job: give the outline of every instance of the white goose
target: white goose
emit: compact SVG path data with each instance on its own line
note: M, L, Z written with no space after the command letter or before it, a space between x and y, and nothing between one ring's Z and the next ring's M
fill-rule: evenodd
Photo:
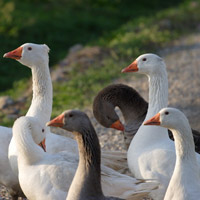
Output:
M64 200L66 197L69 186L73 177L73 174L76 168L73 165L77 163L77 159L74 157L65 157L61 154L56 154L52 155L45 152L36 144L44 139L45 135L48 131L44 125L34 117L26 117L21 117L16 120L13 126L13 139L15 142L18 153L18 159L19 179L20 185L24 193L28 199L33 200L42 200L46 199L51 200L55 199Z
M8 53L3 56L15 59L21 63L31 68L32 72L33 86L33 97L31 105L29 110L26 116L36 117L38 121L44 124L50 120L51 111L52 107L52 85L49 71L48 60L48 54L49 48L45 45L40 45L28 43L21 46L15 50ZM102 173L107 175L104 180L104 184L110 185L107 187L108 191L108 195L118 196L122 195L123 197L125 191L130 190L142 190L148 187L154 188L155 184L148 183L142 184L138 184L137 189L136 189L134 184L130 186L130 182L132 183L141 182L126 176L122 175L116 171L112 170L110 167L120 170L123 168L127 161L124 159L122 164L119 155L123 158L125 157L124 154L114 152L114 156L111 152L107 157L107 152L102 154L102 164L108 167L103 166ZM62 136L56 135L52 133L47 130L46 139L46 148L48 153L54 153L63 150L67 151L62 153L67 155L66 156L78 158L78 151L76 142L73 139ZM17 175L18 170L17 161L17 157L16 144L13 138L9 148L9 156L11 163L12 167ZM123 183L119 181L120 177ZM75 166L72 167L75 168Z
M174 108L163 108L160 112L150 119L143 124L146 125L156 125L164 127L170 129L172 132L175 140L176 156L176 162L174 170L168 187L165 195L164 200L196 200L200 198L200 173L195 152L195 148L192 133L191 128L188 121L186 117L183 113L178 110Z
M151 197L156 200L162 200L166 191L171 175L172 175L175 163L175 152L174 143L170 140L168 136L167 129L162 127L150 126L146 126L142 125L138 130L135 136L131 142L127 155L129 168L136 178L155 179L160 183L159 188L156 190L151 192ZM140 56L130 65L126 68L121 71L124 72L136 72L144 74L148 76L149 82L149 105L147 113L145 120L149 119L161 110L162 108L167 107L168 101L168 84L166 68L165 64L162 58L154 54L145 54Z

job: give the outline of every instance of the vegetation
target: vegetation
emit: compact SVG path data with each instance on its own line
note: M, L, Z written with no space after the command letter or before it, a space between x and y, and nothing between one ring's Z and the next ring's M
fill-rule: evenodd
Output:
M153 0L150 1L146 0L87 0L45 0L41 1L37 0L0 0L0 30L1 54L16 48L22 44L27 42L40 43L46 43L52 49L50 63L51 66L55 64L66 55L69 47L77 43L87 44L93 41L97 41L99 37L103 37L105 34L109 35L111 31L116 29L129 20L145 15L145 16L154 14L158 10L174 5L174 6L181 2L181 0L167 0L169 1ZM6 60L1 57L0 76L0 91L2 91L12 87L14 82L30 75L29 70L18 66L13 62Z
M54 82L54 93L53 116L69 108L82 108L91 104L93 98L98 90L120 77L129 77L120 73L121 69L125 67L136 57L140 54L146 52L156 52L156 50L170 44L170 41L184 34L196 31L198 28L200 17L199 8L200 10L200 2L196 1L191 3L186 1L175 7L174 1L169 1L168 5L161 5L156 7L158 0L151 1L152 5L146 6L141 0L135 5L130 1L117 0L112 2L107 0L89 1L83 1L79 0L73 1L67 1L63 0L58 3L52 0L46 0L40 8L41 13L43 9L53 9L51 13L51 21L44 13L43 17L34 13L32 17L33 22L31 25L31 18L27 8L31 8L30 2L39 3L37 0L31 1L26 0L24 3L26 10L27 24L17 29L18 36L15 38L20 38L16 43L15 48L18 42L22 43L23 39L20 35L24 30L26 40L38 43L47 43L52 49L50 56L52 65L65 55L68 47L79 42L85 45L98 45L106 49L110 49L113 53L103 56L101 64L96 63L78 73L81 70L79 65L73 63L73 69L69 72L68 77L70 77L67 81L59 83ZM15 82L13 88L3 92L2 94L8 94L15 99L21 95L27 86L27 79ZM70 19L62 19L61 12L67 9ZM56 33L48 33L44 31L49 27ZM66 8L61 6L67 2L71 5ZM23 115L30 104L29 100L26 107L22 113ZM27 33L27 26L30 26L31 34ZM0 116L0 119L4 119L4 124L10 123L4 118ZM72 17L74 13L81 13L80 16ZM31 72L16 73L20 76ZM59 33L61 29L66 35L66 37ZM83 3L86 4L86 13L83 7ZM67 30L63 24L67 24ZM17 65L14 61L11 65ZM18 72L20 67L16 66ZM10 38L14 38L11 33ZM14 44L9 44L9 48ZM8 60L4 62L8 65ZM151 11L154 6L154 12ZM41 34L37 33L38 29ZM5 79L9 79L4 75ZM180 2L176 1L177 5Z

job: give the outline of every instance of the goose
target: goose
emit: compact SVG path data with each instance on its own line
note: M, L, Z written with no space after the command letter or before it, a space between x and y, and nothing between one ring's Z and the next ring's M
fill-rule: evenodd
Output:
M40 123L45 124L49 121L52 109L52 84L48 65L49 57L48 55L49 49L47 45L40 45L31 43L27 43L12 51L5 54L4 57L10 58L14 59L18 61L22 64L29 67L32 71L33 91L33 96L31 104L26 116L38 118L37 119ZM106 174L104 181L108 186L107 195L113 194L119 196L124 192L127 188L132 189L132 186L130 186L130 182L134 181L129 176L125 176L121 174L122 171L126 171L127 165L126 157L126 153L118 152L112 152L106 151L102 153L102 173ZM46 133L46 151L52 154L60 152L64 154L66 153L66 157L78 157L78 150L76 141L73 139L58 135L50 132L49 128L47 128ZM16 175L18 175L17 154L16 145L14 139L12 139L9 148L9 157L12 168ZM123 185L118 179L124 180ZM138 184L141 189L143 186L143 184ZM143 182L138 180L137 179L138 183ZM150 183L146 183L147 186ZM151 183L149 187L152 187ZM112 186L112 190L110 189ZM122 187L122 189L118 188Z
M143 122L147 113L148 104L135 89L127 85L123 84L111 84L100 90L96 96L93 101L93 113L97 121L103 126L107 128L113 128L118 130L122 130L121 127L113 126L114 122L120 121L119 117L114 109L117 107L121 110L124 120L124 129L123 133L124 139L124 145L127 150L131 141L139 128ZM192 130L193 135L195 144L195 148L196 152L200 153L200 134L197 130ZM173 141L173 135L169 129L169 136ZM119 123L122 124L122 122Z
M187 118L180 110L173 108L163 108L160 112L150 119L145 122L144 121L144 125L155 125L167 128L171 130L175 139L176 159L175 167L170 181L165 195L164 200L195 200L199 199L200 195L200 179L199 168L195 152L194 144L192 134L191 128Z
M101 154L100 146L98 137L92 124L89 118L85 113L78 110L67 110L60 115L46 124L49 126L59 127L65 130L72 132L74 136L77 141L79 149L79 163L74 177L68 192L67 200L90 200L88 199L103 200L109 199L116 200L120 198L115 197L105 197L102 191L101 182L101 170L100 166L101 160L100 154ZM140 193L138 194L134 192L134 196L131 192L129 198L134 199L132 198L138 199L140 194L140 198L146 196L146 193Z
M153 199L158 200L163 199L168 185L174 169L176 156L175 155L175 150L174 143L169 139L166 128L155 126L147 126L141 125L136 134L132 140L127 153L128 165L130 170L136 178L152 179L156 179L160 184L158 189L151 192L150 195ZM124 72L137 72L148 76L149 84L149 104L147 114L144 120L146 120L152 117L168 104L168 84L166 67L165 63L162 58L154 54L148 53L150 54L144 54L140 56L131 64L126 68L121 71ZM197 155L199 164L200 164L199 154Z
M126 85L122 84L112 84L105 87L98 93L94 99L93 104L93 113L98 122L105 127L110 128L114 128L118 130L122 130L117 126L113 126L113 122L114 123L120 120L115 110L115 107L119 107L123 115L125 123L124 128L124 143L127 150L133 137L142 123L146 115L148 104L140 95L135 89Z
M48 55L49 49L47 45L27 44L25 44L12 51L5 54L4 55L5 58L11 58L19 61L19 63L22 59L23 64L28 66L32 69L32 73L38 75L33 77L33 96L31 105L27 113L26 112L26 116L40 116L40 121L44 123L45 124L46 123L45 118L48 118L48 115L51 115L52 99L52 87L51 80L48 73L49 72L48 65L49 59ZM12 138L9 147L8 154L9 160L13 171L17 176L18 172L17 159L17 155L16 146L13 139ZM38 68L34 66L37 65L41 66L40 70L44 72L45 73L38 72ZM43 79L48 83L45 85L41 85L40 83ZM47 137L46 141L47 145L50 141ZM46 95L43 99L41 96L45 94ZM53 146L54 145L50 143L49 145ZM36 60L34 56L38 57L37 58ZM32 51L34 52L32 55ZM50 151L49 148L48 151ZM50 83L49 85L47 84ZM46 101L46 106L45 104Z
M22 116L15 121L13 127L13 139L15 142L16 148L18 152L18 172L19 182L22 189L27 198L31 200L41 200L46 199L51 200L55 199L64 200L66 197L68 189L72 179L76 169L73 165L77 162L77 158L68 156L60 154L49 154L43 151L37 144L43 140L48 131L43 123L38 120L37 118L28 116Z
M13 199L17 199L19 195L20 196L24 197L24 195L20 187L17 174L17 166L16 156L11 153L10 156L10 161L8 159L8 152L15 152L16 150L15 146L10 144L14 143L13 142L11 138L12 138L12 128L1 126L0 127L0 138L1 144L0 153L1 151L0 158L0 184L4 185L8 190ZM6 54L4 54L4 57L8 57L13 55L14 56L15 51L11 52L13 53L10 52ZM20 57L16 55L15 59L20 59ZM22 53L22 48L21 48L17 50ZM13 160L14 160L13 165L9 163ZM9 147L13 146L13 148L11 148ZM29 115L28 112L27 115Z
M13 138L15 142L18 153L18 161L19 179L20 185L24 193L28 199L33 200L42 200L44 199L53 200L57 199L62 200L66 199L68 192L70 186L76 170L78 163L78 158L66 153L60 152L56 154L50 154L42 150L42 149L36 144L44 139L46 134L48 134L48 129L37 118L33 117L26 116L22 116L15 121L13 127ZM114 190L117 180L121 183L122 187L125 185L124 181L128 181L129 187L126 191L117 191L117 193L120 193L125 196L129 195L130 192L137 193L137 192L132 190L141 188L138 193L141 193L148 191L150 189L142 189L141 185L140 186L136 185L138 181L134 178L124 175L119 176L113 169L107 168L102 175L102 183L106 189L106 191L111 190L109 193L115 192ZM110 179L114 179L110 175L111 171L117 177L113 183L106 180ZM148 183L147 187L150 185Z

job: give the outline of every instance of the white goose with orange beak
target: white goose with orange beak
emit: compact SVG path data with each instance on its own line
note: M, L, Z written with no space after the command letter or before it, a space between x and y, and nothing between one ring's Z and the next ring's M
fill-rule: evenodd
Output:
M14 59L18 61L24 65L29 67L32 71L33 75L33 96L32 100L31 105L26 115L27 116L36 117L41 123L45 124L50 118L52 106L52 87L48 64L49 62L49 57L48 55L49 49L47 45L40 45L29 43L27 43L12 51L5 54L4 55L5 58L9 58ZM9 159L12 169L17 176L18 173L17 156L17 152L15 143L14 138L12 138L9 147L9 154L8 152ZM40 144L46 152L45 140ZM45 92L46 90L46 96L43 96Z
M200 195L200 170L199 165L197 161L197 155L199 159L199 154L195 154L195 148L191 128L188 121L186 117L182 112L177 109L173 108L163 108L160 112L150 119L145 122L144 121L144 125L152 125L161 126L170 129L172 132L175 140L176 158L176 162L174 170L165 195L164 200L194 200L199 199Z
M6 186L9 192L13 198L18 198L16 197L24 196L22 191L19 185L19 183L17 175L17 160L15 155L16 149L14 144L12 148L10 148L10 155L13 156L10 160L14 160L13 165L10 165L10 163L8 159L8 147L10 143L12 136L12 128L8 128L6 127L0 126L0 184ZM22 56L23 51L23 47L22 46L17 49L4 55L4 57L12 58L18 60L20 60ZM30 110L33 110L33 103L27 114L29 116L34 116L34 113ZM48 63L48 48L45 44L47 55L46 60ZM44 140L40 145L44 148L45 148ZM26 62L27 58L23 60L27 63L29 62ZM14 172L14 174L12 170L16 171ZM12 140L11 145L13 142ZM45 49L45 47L42 48ZM13 152L14 154L11 153Z
M150 195L154 200L163 200L168 185L174 169L176 157L174 143L168 138L168 129L158 126L147 126L141 125L136 134L132 140L128 150L128 154L127 155L129 168L136 178L152 179L156 179L160 184L158 189L151 192ZM163 108L167 107L168 101L168 83L166 67L165 63L162 58L154 54L144 54L139 56L135 61L126 68L121 71L124 72L134 72L144 74L148 77L149 83L149 105L147 113L145 120L151 118ZM199 164L200 163L200 159L198 159Z

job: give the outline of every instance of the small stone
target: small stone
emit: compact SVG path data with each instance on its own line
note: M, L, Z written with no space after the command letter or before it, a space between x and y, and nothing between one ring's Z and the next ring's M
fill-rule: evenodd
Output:
M18 117L18 115L14 114L11 114L7 115L7 118L12 120L16 120Z
M82 48L83 50L83 45L79 44L75 44L77 45L73 45L69 50L70 55L72 53L74 53L81 50Z
M11 105L15 102L8 96L4 96L0 97L0 109L4 109L10 105Z

